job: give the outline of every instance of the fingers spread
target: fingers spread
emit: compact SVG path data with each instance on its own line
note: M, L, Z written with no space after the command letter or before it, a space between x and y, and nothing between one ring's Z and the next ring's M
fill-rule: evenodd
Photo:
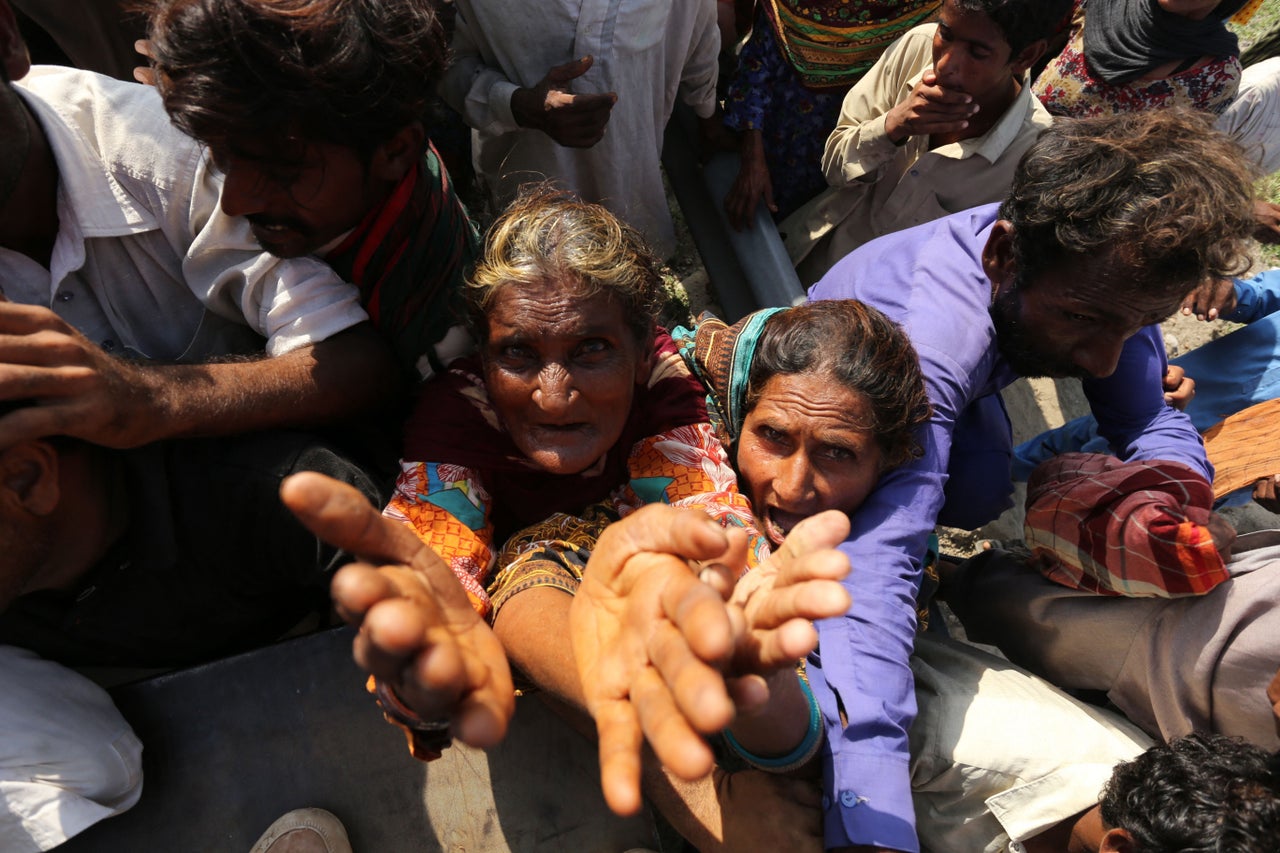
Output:
M816 620L840 616L847 612L851 604L850 594L843 584L836 580L815 579L801 582L787 586L775 585L767 595L756 595L747 608L748 625L753 630L771 630L793 619Z
M662 611L685 639L692 652L702 659L711 662L727 659L734 647L734 638L724 601L714 588L701 582L686 567L674 565L662 568L671 576L662 587L661 598Z
M734 671L744 673L754 672L764 674L780 668L793 665L817 646L818 635L810 621L796 618L768 631L752 631L744 639L735 658Z

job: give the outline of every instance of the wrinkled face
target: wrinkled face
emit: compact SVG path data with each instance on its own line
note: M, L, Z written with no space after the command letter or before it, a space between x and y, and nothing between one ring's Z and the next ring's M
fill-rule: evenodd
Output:
M557 281L543 281L531 286L509 285L498 292L487 313L488 341L482 352L485 383L493 407L518 448L541 470L555 474L579 474L597 464L621 437L638 384L647 381L651 371L651 340L641 345L629 327L621 305L605 292L583 298L577 286Z
M822 510L837 509L852 515L876 486L881 472L881 451L873 433L862 426L872 423L867 397L845 386L825 373L776 375L766 383L754 408L745 419L737 450L737 465L741 487L748 494L762 531L777 545L799 521Z
M1145 326L1163 321L1176 311L1183 297L1136 292L1116 276L1105 256L1084 258L1040 275L1033 286L1018 278L998 292L990 310L995 326L999 349L1010 366L1021 376L1100 378L1113 374L1126 340Z
M290 258L310 254L359 224L367 212L385 195L385 186L375 180L354 148L335 144L298 142L283 147L256 144L210 147L213 162L225 177L220 206L228 216L245 216L250 222L255 238L266 251L279 257Z
M934 70L942 87L967 94L979 105L996 103L1008 92L1011 79L1027 70L1014 62L1009 44L1000 30L988 16L980 12L962 10L956 7L955 0L945 0L941 9L939 23L933 44Z

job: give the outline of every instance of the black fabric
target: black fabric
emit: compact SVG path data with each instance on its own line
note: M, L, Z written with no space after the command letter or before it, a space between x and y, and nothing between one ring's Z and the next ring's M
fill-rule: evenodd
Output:
M73 591L42 591L20 597L0 618L0 643L22 646L66 665L186 666L246 650L274 640L309 613L328 609L328 580L350 558L312 536L278 500L279 483L292 472L315 471L355 486L378 508L384 501L366 472L311 435L294 432L272 432L231 438L172 441L120 453L129 511L129 529Z
M1197 21L1164 11L1155 0L1089 0L1085 8L1084 55L1089 67L1098 77L1111 84L1125 83L1140 77L1157 67L1174 61L1204 57L1239 56L1237 37L1226 28L1225 21L1243 5L1247 0L1225 0L1204 19Z

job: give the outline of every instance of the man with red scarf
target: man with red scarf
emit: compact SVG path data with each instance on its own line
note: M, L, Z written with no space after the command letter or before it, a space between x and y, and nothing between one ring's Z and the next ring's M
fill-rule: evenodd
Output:
M208 147L225 180L221 203L224 214L246 218L263 249L282 258L316 253L360 289L361 301L376 327L391 344L407 377L428 377L468 346L452 301L478 248L478 236L429 137L427 117L435 81L443 70L447 54L441 22L429 2L313 2L300 8L261 0L162 0L152 9L150 33L155 79L173 123Z

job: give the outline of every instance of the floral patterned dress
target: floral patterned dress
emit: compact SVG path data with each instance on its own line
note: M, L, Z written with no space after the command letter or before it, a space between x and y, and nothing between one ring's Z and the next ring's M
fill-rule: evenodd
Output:
M622 437L597 465L579 475L551 475L536 469L523 457L500 424L487 397L477 359L463 359L427 385L406 430L405 455L395 494L383 513L408 525L450 565L479 614L491 616L512 594L545 584L573 593L597 537L607 524L653 501L702 509L723 524L745 528L750 538L749 568L768 555L767 540L756 531L749 501L738 491L736 477L708 416L703 385L688 371L668 333L660 332L655 342L655 366L645 387L638 388Z
M1033 90L1050 113L1056 116L1081 117L1124 113L1178 105L1187 106L1216 115L1222 112L1235 96L1239 85L1242 69L1239 59L1234 56L1213 58L1207 63L1157 80L1112 84L1095 76L1085 59L1083 42L1086 0L1077 0L1069 42L1060 55L1048 65L1033 84Z

